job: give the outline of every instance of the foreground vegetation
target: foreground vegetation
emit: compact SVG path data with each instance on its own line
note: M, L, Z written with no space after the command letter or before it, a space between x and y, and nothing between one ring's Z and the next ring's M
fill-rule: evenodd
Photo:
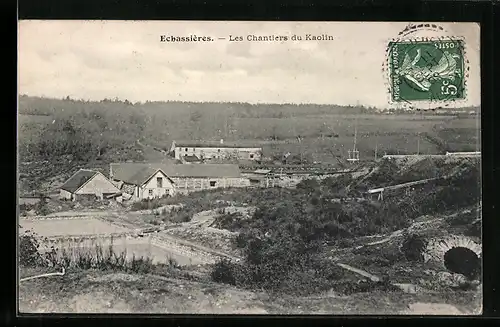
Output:
M126 250L119 253L114 249L112 242L108 247L97 244L93 247L89 248L57 248L53 246L50 249L42 251L40 247L40 237L31 231L27 231L19 236L19 266L26 268L63 268L71 270L86 270L90 269L104 271L118 271L122 272L144 274L153 273L159 275L166 275L170 276L180 268L174 258L167 257L163 263L153 263L152 258L144 257L138 257L134 256L128 260Z
M238 213L225 213L221 209L213 226L239 233L234 242L234 247L239 249L244 259L241 263L220 261L212 272L213 280L252 289L263 289L267 291L303 294L315 293L334 288L339 289L340 281L346 278L345 271L337 267L325 254L324 247L349 247L360 237L379 234L385 234L408 227L419 217L445 215L478 205L480 198L480 161L474 160L448 166L443 160L427 166L424 160L416 165L421 169L407 171L390 162L383 163L367 178L363 176L356 178L346 175L339 178L328 178L321 181L313 179L303 181L294 189L283 189L279 188L238 190L210 190L163 200L164 204L185 203L187 210L180 209L186 219L190 219L193 213L216 208L221 205L250 206L257 208L251 218L244 218ZM382 203L361 198L368 186L428 178L436 172L450 176L445 180L435 182L414 191L388 196ZM379 266L389 267L404 262L423 261L419 254L424 244L412 235L407 235L402 247L390 247L374 256L370 254ZM468 230L458 232L480 237L478 225L471 225L476 216L472 213L455 217L451 224L467 226ZM387 281L379 283L368 282L359 286L359 290L380 287L387 289L392 288ZM350 289L357 288L348 283Z

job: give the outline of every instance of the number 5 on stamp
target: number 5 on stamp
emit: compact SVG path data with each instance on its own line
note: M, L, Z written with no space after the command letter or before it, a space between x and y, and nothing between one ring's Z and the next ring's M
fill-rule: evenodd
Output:
M451 101L465 98L464 61L464 48L462 40L449 40L397 41L389 43L389 65L391 97L394 102L425 101Z

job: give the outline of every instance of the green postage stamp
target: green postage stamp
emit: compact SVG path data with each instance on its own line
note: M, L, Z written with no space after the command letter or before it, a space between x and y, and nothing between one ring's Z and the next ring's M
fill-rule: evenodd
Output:
M389 44L389 67L391 97L393 102L426 101L449 101L465 99L465 82L464 45L461 39L445 39L433 40L425 39L421 41L410 40L406 41L394 41Z

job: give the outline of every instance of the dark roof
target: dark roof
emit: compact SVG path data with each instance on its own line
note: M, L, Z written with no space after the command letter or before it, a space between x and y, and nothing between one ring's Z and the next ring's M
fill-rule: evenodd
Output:
M137 185L141 185L148 181L150 177L154 175L159 169L165 174L162 168L157 166L152 166L145 164L123 163L125 164L111 164L112 168L113 179L122 181L129 184Z
M202 147L225 148L262 148L262 146L247 142L243 141L244 142L225 141L222 143L219 141L205 141L202 140L198 141L174 141L176 147Z
M89 180L97 174L99 172L91 170L81 169L80 170L68 179L61 187L61 189L74 193L76 191Z
M141 185L148 181L150 177L156 173L159 169L158 168L150 167L144 167L140 169L135 173L135 174L131 176L129 180L125 180L123 181L132 184L137 185Z
M169 170L168 168L165 172L168 176L173 177L214 177L212 178L221 177L240 177L241 173L238 165L232 164L182 164L180 165L172 165Z
M113 179L122 181L136 185L142 185L146 180L149 177L159 169L160 169L169 177L205 177L209 178L224 177L240 177L241 173L238 165L228 164L177 164L145 163L111 163L111 172Z

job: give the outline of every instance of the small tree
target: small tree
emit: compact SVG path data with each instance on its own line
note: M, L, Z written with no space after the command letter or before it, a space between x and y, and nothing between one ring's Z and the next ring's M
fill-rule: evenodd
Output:
M29 267L33 267L38 265L41 261L41 257L38 251L39 247L39 244L36 238L36 234L31 231L27 231L19 237L19 261L20 265Z
M50 213L45 197L42 195L41 194L39 202L36 204L35 211L37 215L41 215L44 216Z

